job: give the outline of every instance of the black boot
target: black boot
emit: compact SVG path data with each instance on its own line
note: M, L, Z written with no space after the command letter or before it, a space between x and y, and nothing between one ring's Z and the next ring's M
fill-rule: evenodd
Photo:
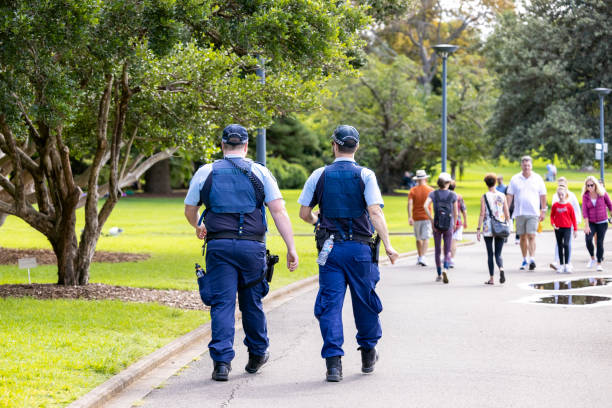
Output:
M245 369L247 372L252 374L257 372L269 359L269 352L267 352L263 355L256 355L249 352L249 359Z
M330 357L326 358L326 363L327 369L326 376L326 380L330 382L338 382L342 380L342 371L341 356Z
M378 353L375 347L370 349L366 349L362 347L357 348L361 350L362 362L362 373L371 373L374 371L374 367L379 357Z
M229 376L229 372L231 371L231 364L229 363L214 361L214 369L212 375L212 379L216 381L227 381Z

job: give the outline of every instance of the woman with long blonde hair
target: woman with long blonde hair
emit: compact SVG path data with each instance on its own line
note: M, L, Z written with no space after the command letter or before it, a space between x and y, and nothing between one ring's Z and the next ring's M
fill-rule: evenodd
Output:
M605 236L608 226L608 211L612 212L612 202L603 187L594 176L588 176L584 182L582 200L582 209L585 225L584 230L586 243L591 259L587 265L588 269L597 264L597 271L603 271L602 265L604 250L603 245ZM597 247L596 258L594 253L593 238L595 233L597 236L596 242Z

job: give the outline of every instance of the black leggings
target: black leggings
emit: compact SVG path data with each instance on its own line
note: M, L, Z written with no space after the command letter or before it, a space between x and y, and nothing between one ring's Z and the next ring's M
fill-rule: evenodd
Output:
M563 265L567 264L569 260L569 242L571 238L571 228L559 228L555 229L555 233L557 244L559 256L560 264Z
M493 250L493 240L495 240L495 261L498 267L501 269L503 268L502 250L504 242L504 238L496 237L484 237L485 242L487 251L489 272L490 276L494 275Z
M605 236L608 226L608 222L602 223L597 223L589 222L590 234L585 235L586 245L591 257L594 257L593 236L596 232L597 236L597 262L601 263L603 259L604 251L603 245Z

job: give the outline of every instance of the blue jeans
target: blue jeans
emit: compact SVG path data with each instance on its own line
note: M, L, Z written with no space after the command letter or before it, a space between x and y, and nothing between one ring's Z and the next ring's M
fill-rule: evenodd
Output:
M229 363L235 355L233 348L234 337L236 293L238 292L238 300L240 309L242 313L242 322L245 335L244 343L250 352L257 355L264 355L269 345L266 320L261 299L268 293L269 287L263 276L265 265L265 244L255 241L228 239L211 240L207 245L206 258L207 273L204 277L200 290L204 303L210 306L212 338L208 346L211 358L215 361L225 362ZM259 281L260 282L249 288L239 290L237 288Z
M350 291L355 322L357 329L356 339L358 344L365 349L370 349L374 347L383 334L378 314L382 311L382 304L375 291L376 285L380 278L378 266L371 261L371 251L368 245L353 241L336 241L324 267L319 265L319 290L314 309L315 315L319 322L324 344L321 353L323 358L345 355L342 348L344 338L343 334L342 311L347 284Z

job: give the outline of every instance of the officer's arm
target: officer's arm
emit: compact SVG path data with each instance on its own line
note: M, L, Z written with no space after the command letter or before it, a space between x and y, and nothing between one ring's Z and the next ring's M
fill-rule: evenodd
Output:
M399 255L391 245L387 226L386 222L381 206L378 204L374 204L367 207L368 212L372 223L374 227L381 239L391 263L395 263Z
M268 202L267 205L276 226L287 247L287 268L291 271L295 270L298 266L298 257L293 237L292 226L287 212L283 200L280 198Z
M190 225L192 225L196 230L196 234L200 239L204 239L206 235L206 229L204 225L198 226L197 224L199 216L198 211L199 207L186 204L184 212L186 218Z
M299 215L301 219L310 224L315 224L318 220L318 216L313 213L312 211L312 207L304 206L302 205L300 208Z

